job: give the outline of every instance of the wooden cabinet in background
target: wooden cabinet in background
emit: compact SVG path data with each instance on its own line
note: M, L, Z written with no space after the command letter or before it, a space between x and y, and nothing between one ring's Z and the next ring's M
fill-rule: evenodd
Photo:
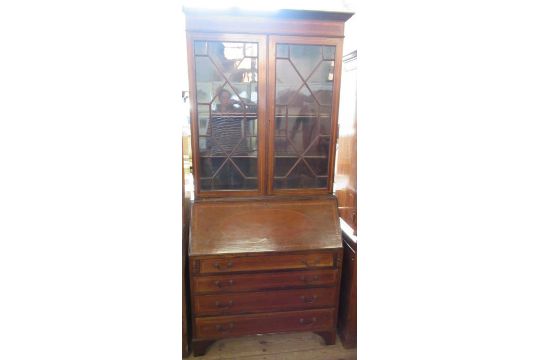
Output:
M353 232L356 236L357 224L357 124L356 84L357 52L355 51L344 56L343 61L343 76L340 105L338 148L336 166L335 194L338 199L338 204L340 217L353 229Z
M357 144L356 99L356 50L344 56L343 63L343 69L344 79L342 85L340 109L339 128L335 191L338 201L339 214L341 219L344 255L338 329L343 345L348 348L356 346L357 327L356 316L357 298L356 294L357 284L356 238L357 226L357 197L356 193L357 185Z
M356 347L357 329L357 258L356 254L357 250L356 241L353 237L343 233L344 246L343 247L343 261L339 316L338 323L338 331L344 347L349 348Z
M182 265L182 357L188 357L190 350L190 338L191 334L190 329L190 325L188 320L189 308L189 283L186 275L188 272L188 263L187 259L189 231L190 213L190 200L189 193L186 191L185 166L182 166L182 191L183 195L182 210L182 255L181 259ZM182 158L184 158L185 154L183 149ZM185 140L183 137L183 146Z
M333 189L344 23L353 14L336 12L285 10L271 13L185 9L191 101L191 121L195 191L190 230L189 261L194 355L202 355L213 341L227 337L289 331L312 331L321 335L329 345L335 343L342 256L342 248L336 198L331 194Z

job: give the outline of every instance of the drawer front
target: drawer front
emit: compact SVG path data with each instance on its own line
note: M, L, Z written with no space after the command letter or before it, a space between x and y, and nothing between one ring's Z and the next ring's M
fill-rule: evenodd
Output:
M196 316L207 315L240 314L245 313L296 310L300 310L312 308L331 307L335 306L336 298L336 287L332 288L318 288L274 291L232 294L204 295L199 295L194 297L194 310Z
M325 330L334 327L335 309L325 309L288 312L267 313L248 315L227 316L195 318L195 335L197 339L212 339L253 334L257 334L292 331L312 331Z
M300 271L252 274L236 274L226 275L196 276L192 277L191 285L194 294L205 293L219 293L245 291L250 291L312 286L334 286L337 282L338 270L314 270L312 271Z
M330 252L322 253L297 254L277 255L267 255L249 256L227 257L204 259L200 259L200 274L215 273L240 272L245 271L261 271L291 269L311 269L329 267L334 267L334 253Z

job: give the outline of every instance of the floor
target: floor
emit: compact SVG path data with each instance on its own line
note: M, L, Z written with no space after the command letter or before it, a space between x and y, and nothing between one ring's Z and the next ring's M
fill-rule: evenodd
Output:
M192 353L187 359L214 360L295 360L352 360L356 359L356 349L344 349L338 337L335 345L326 346L321 337L313 333L304 333L278 334L261 335L227 339L218 341L211 345L204 356L194 357Z

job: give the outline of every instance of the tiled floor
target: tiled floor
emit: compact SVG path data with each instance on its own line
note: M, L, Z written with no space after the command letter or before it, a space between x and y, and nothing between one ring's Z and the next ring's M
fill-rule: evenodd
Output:
M344 349L338 337L335 345L326 346L321 337L313 333L293 333L289 334L278 334L251 336L221 340L214 343L208 349L206 355L198 357L194 357L192 353L187 359L213 360L314 360L352 360L356 359L356 349Z

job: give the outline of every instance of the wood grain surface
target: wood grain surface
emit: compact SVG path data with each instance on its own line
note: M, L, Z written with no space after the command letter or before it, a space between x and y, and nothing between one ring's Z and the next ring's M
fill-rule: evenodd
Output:
M195 318L195 329L198 339L212 339L221 338L251 334L257 334L292 331L314 331L327 329L335 325L335 309L332 308L328 309L323 309L299 311L277 312L257 314L228 316L208 317Z
M190 255L202 255L284 251L293 251L341 248L341 239L335 199L326 199L295 201L271 201L201 202L193 204L193 211L190 245Z
M337 270L320 270L281 272L258 274L260 273L248 274L234 274L203 276L192 277L192 289L195 294L215 293L238 292L265 290L299 288L329 286L335 286L337 282Z

